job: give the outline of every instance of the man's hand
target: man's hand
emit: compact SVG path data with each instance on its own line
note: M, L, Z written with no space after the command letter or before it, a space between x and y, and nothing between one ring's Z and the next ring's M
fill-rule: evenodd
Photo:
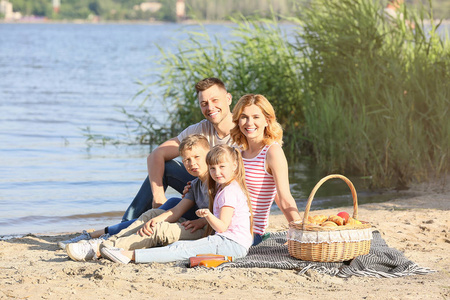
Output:
M142 237L147 236L151 236L153 233L153 228L160 222L156 221L158 220L152 219L150 220L144 224L144 225L140 230L139 228L138 234Z
M190 190L191 186L191 181L188 181L186 186L184 188L182 194L182 198L184 198L187 192Z
M192 228L191 233L193 233L198 230L203 228L207 223L207 221L203 218L199 218L201 219L192 220L188 220L184 222L181 223L181 225L185 227L186 231L187 230Z
M167 201L167 199L164 195L160 197L155 197L153 198L152 207L153 209L158 208L162 205Z

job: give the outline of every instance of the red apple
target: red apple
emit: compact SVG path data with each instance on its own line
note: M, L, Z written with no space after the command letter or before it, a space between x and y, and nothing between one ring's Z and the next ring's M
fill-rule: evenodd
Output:
M346 224L350 216L347 212L343 211L344 212L340 212L336 215L342 218L342 220L343 218Z

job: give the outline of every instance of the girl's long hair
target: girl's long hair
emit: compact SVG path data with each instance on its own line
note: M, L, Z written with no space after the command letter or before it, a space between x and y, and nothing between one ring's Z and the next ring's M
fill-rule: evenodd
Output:
M235 171L235 177L221 187L223 188L228 185L234 180L236 180L246 197L250 213L250 230L253 235L253 215L250 197L247 188L245 181L245 170L244 165L240 151L236 148L233 148L227 145L217 145L211 149L207 155L206 160L208 166L215 165L219 164L227 160L231 162L236 162L237 167ZM207 182L208 186L209 202L209 209L213 214L213 210L214 200L216 195L218 191L219 186L213 179L208 172L208 178ZM212 227L208 224L206 229L205 236L207 236L213 233Z
M275 112L273 107L267 99L263 95L255 94L248 94L241 97L235 106L232 112L232 119L235 124L235 126L230 133L232 140L244 150L248 150L248 143L246 138L244 134L240 131L239 124L239 120L241 115L244 108L248 106L254 105L258 106L261 110L268 124L264 131L264 139L263 141L264 145L269 145L276 141L282 147L282 143L283 131L281 125L277 122Z

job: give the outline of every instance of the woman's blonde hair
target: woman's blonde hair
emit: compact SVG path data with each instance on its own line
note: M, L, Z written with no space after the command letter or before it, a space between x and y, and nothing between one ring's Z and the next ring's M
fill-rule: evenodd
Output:
M267 121L268 125L264 130L264 137L263 142L266 146L276 142L282 146L282 142L283 132L281 125L277 122L275 112L272 105L270 103L263 95L255 94L248 94L241 97L235 106L232 112L232 118L235 126L230 133L233 140L237 145L241 146L243 150L248 150L248 143L246 138L244 134L240 131L239 124L239 119L241 115L244 108L248 106L255 105L259 107Z
M249 208L250 212L250 225L251 233L253 233L253 216L251 202L250 198L245 181L245 170L241 154L239 150L224 144L225 145L217 145L211 149L208 153L206 157L206 161L208 166L215 165L225 162L227 160L231 162L235 162L237 166L235 173L235 177L223 186L224 187L231 183L234 179L238 183L245 195L247 199L247 204ZM214 200L216 195L218 191L218 185L213 179L209 172L207 183L208 183L209 205L209 209L213 214L213 210ZM212 227L208 224L206 231L206 236L212 234Z

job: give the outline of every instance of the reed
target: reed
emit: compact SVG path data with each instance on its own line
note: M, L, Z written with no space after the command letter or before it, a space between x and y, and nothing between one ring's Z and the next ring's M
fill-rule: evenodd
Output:
M191 32L188 39L180 43L176 53L161 52L163 57L157 85L164 90L163 99L170 109L170 127L174 134L183 128L202 119L192 85L202 78L213 76L223 79L235 101L248 92L264 94L274 105L278 119L285 131L285 152L290 160L297 160L300 156L313 158L324 173L333 172L356 174L370 178L373 187L404 186L415 180L426 180L430 175L438 176L449 171L450 126L448 112L450 105L450 47L448 39L437 35L438 24L425 25L425 19L432 19L431 4L415 14L404 8L403 15L415 24L414 31L402 19L388 20L383 12L383 7L378 1L362 0L316 0L303 10L301 17L288 19L294 23L294 33L289 38L278 23L278 16L271 19L252 19L241 17L233 20L232 33L234 38L225 42L203 30Z
M437 25L432 23L429 30L425 30L425 8L416 16L404 8L403 13L406 19L410 15L416 27L413 31L402 19L388 20L383 13L383 7L372 1L333 0L329 1L315 1L312 7L304 15L304 29L300 34L304 51L303 55L309 59L303 71L313 73L305 78L310 91L304 95L307 136L313 146L313 156L326 171L350 172L372 177L374 186L404 186L413 180L426 180L431 174L438 175L449 170L448 148L450 124L448 116L449 102L450 49L448 39L444 40L436 33Z

